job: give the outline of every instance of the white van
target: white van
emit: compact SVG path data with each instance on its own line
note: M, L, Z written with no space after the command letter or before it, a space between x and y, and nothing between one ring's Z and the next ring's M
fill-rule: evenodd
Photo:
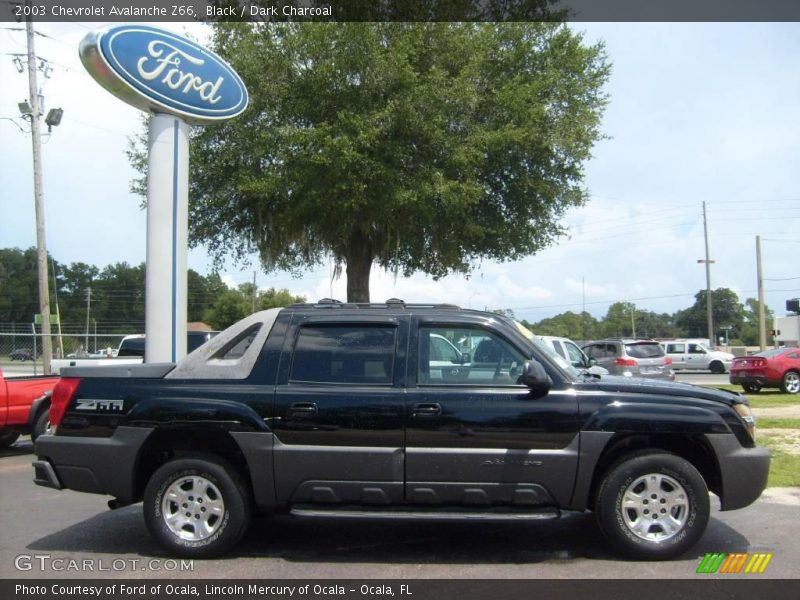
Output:
M706 345L705 340L678 339L678 340L660 342L668 357L672 358L672 367L676 370L709 370L713 373L721 374L729 371L734 358L733 354L710 349Z

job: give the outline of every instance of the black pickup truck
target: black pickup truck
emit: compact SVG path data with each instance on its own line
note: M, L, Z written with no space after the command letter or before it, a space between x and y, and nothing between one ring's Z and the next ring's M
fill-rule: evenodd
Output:
M110 495L112 508L143 500L144 519L153 536L173 555L208 558L231 549L246 531L252 514L287 512L298 517L501 520L516 522L557 518L561 511L594 511L604 536L621 552L637 558L666 559L686 551L700 539L710 516L709 490L719 497L723 511L753 504L766 485L770 454L754 443L754 421L744 395L682 384L580 373L536 340L528 330L507 317L445 305L415 305L396 301L365 305L325 301L256 313L222 332L178 363L65 369L52 397L51 432L36 440L35 483L49 487Z

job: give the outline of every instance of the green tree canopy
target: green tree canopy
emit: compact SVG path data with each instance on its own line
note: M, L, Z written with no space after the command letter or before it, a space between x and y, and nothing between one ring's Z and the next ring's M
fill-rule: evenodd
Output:
M478 259L509 260L536 253L564 233L559 220L568 208L584 204L583 165L600 135L599 122L607 98L602 90L610 69L601 44L585 45L580 34L560 23L533 22L496 24L454 23L214 24L214 47L242 76L250 93L250 106L238 119L193 130L190 193L190 242L205 245L216 259L240 259L256 252L264 268L300 271L332 256L339 269L346 268L348 301L369 301L369 274L373 264L404 273L423 272L438 278L452 271L467 272ZM130 155L140 172L147 167L141 143Z
M759 345L759 319L758 300L755 298L747 298L743 307L743 313L744 321L739 336L742 342L746 345ZM774 313L768 306L765 306L765 323L767 332L773 327ZM767 339L770 339L768 335Z
M285 289L277 290L273 288L263 291L257 291L251 282L238 285L236 289L226 288L218 297L211 307L204 312L203 320L214 328L220 330L224 329L253 312L253 307L257 310L265 310L271 308L283 307L298 303L305 302L305 298L301 296L295 296Z
M744 321L744 308L736 293L728 288L718 288L711 291L712 301L712 319L715 330L714 337L718 335L721 327L731 327L729 338L739 337ZM707 290L700 290L695 296L695 301L694 305L676 314L675 323L690 337L707 337L708 333L707 316ZM711 341L716 344L716 339Z
M562 337L566 337L574 340L588 340L598 337L598 321L591 315L587 312L577 313L571 311L567 311L553 317L544 319L529 327L536 335L546 335Z

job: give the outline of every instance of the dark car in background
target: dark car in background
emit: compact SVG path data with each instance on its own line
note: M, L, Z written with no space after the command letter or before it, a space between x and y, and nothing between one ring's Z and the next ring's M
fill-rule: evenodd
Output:
M33 352L29 349L17 349L12 351L9 355L9 359L12 361L30 361L34 360L33 356Z
M757 393L763 388L780 388L784 393L795 394L800 393L800 348L777 348L758 353L752 356L742 357L734 359L730 371L729 379L731 383L741 385L747 393Z
M596 364L608 370L611 375L660 379L674 381L675 375L672 366L672 361L666 354L663 347L655 340L647 338L610 338L589 343L584 346L583 350L589 358L595 360Z

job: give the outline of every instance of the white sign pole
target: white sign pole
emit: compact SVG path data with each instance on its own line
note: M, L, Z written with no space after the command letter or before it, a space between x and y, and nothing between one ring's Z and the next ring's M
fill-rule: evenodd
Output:
M148 201L147 212L146 287L145 304L145 362L175 362L186 356L187 330L187 275L189 127L183 120L173 115L156 114L151 117L149 127L149 150L147 192Z

